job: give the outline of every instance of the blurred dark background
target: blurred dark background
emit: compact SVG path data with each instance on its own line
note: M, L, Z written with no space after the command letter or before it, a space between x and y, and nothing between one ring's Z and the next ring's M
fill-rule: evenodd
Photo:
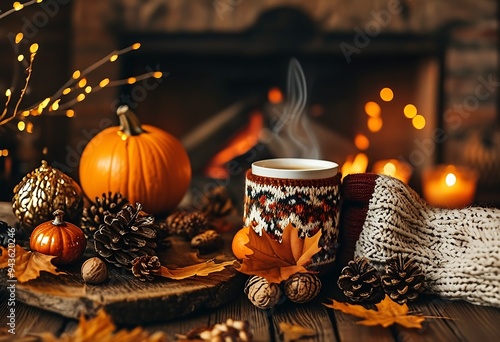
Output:
M118 104L127 104L135 110L142 121L163 128L183 141L191 157L195 175L228 181L222 163L235 159L250 164L251 158L241 158L258 143L263 130L272 128L271 117L282 110L282 96L286 97L288 62L294 57L301 63L307 82L307 105L303 120L307 120L321 158L334 160L342 166L361 152L368 157L366 170L370 171L377 160L393 158L409 163L414 169L408 184L421 192L421 173L427 167L442 163L468 166L479 173L475 203L500 206L500 116L498 112L499 77L498 58L498 3L493 0L429 1L405 0L332 1L166 0L116 0L108 1L88 0L54 1L29 7L0 21L0 95L10 88L14 79L22 83L23 75L16 71L16 55L9 40L13 33L24 32L27 41L24 48L35 41L40 44L28 93L23 102L27 105L51 95L78 69L82 70L111 52L137 42L142 44L141 49L120 56L116 62L106 64L88 76L88 84L96 84L104 78L121 79L151 71L163 71L162 79L102 90L74 106L74 117L66 117L66 112L21 118L25 125L21 131L18 118L0 128L0 200L10 200L13 186L44 159L78 180L78 158L89 139L111 121L117 123L114 112ZM412 103L425 121L424 127L417 127L404 114L404 107ZM377 119L370 122L365 105L370 102L378 103ZM281 155L265 145L253 158ZM390 100L382 99L379 92L388 87L394 95ZM245 136L246 146L233 148ZM367 139L369 147L355 137Z

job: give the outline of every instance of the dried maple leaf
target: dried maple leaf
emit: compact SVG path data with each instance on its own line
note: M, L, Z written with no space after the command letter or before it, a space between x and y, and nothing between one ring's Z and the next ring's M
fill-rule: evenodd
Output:
M224 270L226 266L232 266L235 262L235 260L217 263L213 260L208 260L208 261L192 265L174 269L170 269L164 266L161 266L159 275L166 278L177 280L185 279L194 276L206 276L212 273L217 272Z
M166 335L161 332L157 332L151 335L141 327L137 327L129 331L124 329L115 332L116 328L110 316L102 309L100 309L94 318L88 320L82 315L80 318L77 328L71 333L63 333L59 339L50 333L43 333L37 336L41 337L42 342L92 342L96 341L103 342L126 341L127 342L162 342L167 340Z
M247 259L243 259L241 266L237 271L250 275L256 275L265 278L268 282L275 283L280 283L296 273L313 273L305 268L310 264L312 257L322 249L317 245L321 236L321 231L318 231L314 236L310 237L300 238L298 229L294 228L291 223L284 229L281 243L275 240L265 230L260 237L253 229L249 229L248 238L248 242L245 246L252 250L253 254L247 255Z
M317 333L312 329L284 322L280 322L279 327L282 335L285 342L294 341L298 340L305 337L314 337Z
M30 252L25 250L17 244L14 249L7 249L0 246L2 253L0 257L0 269L13 266L14 273L12 274L9 269L8 278L17 278L17 281L21 283L38 278L40 276L40 272L43 271L56 275L65 274L64 272L57 271L56 267L50 261L56 257L36 252Z
M378 310L378 311L367 309L360 305L354 305L347 303L337 302L334 299L332 305L324 304L325 306L359 317L366 319L356 323L368 326L381 325L387 327L396 323L408 328L422 328L421 324L425 319L425 317L421 315L409 315L409 309L406 304L400 305L393 301L387 295L382 302L375 304Z

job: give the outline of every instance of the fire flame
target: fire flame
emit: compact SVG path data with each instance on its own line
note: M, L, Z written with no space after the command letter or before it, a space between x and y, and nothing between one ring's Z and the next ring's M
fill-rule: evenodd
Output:
M225 179L229 177L227 169L225 166L231 160L246 153L258 143L259 139L259 135L264 125L263 113L255 111L250 115L248 124L231 139L222 150L217 153L208 164L206 171L207 177L219 179Z

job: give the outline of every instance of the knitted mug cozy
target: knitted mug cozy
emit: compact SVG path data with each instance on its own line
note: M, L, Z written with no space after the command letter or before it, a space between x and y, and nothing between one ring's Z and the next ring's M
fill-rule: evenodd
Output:
M313 266L332 263L335 259L337 247L340 197L340 189L341 175L339 173L333 177L321 179L287 179L257 176L248 169L246 176L244 207L243 217L246 226L252 227L260 235L263 230L279 241L286 226L290 223L299 230L299 237L314 236L321 228L322 234L319 245L323 249L313 259Z
M392 177L372 174L354 174L344 177L342 189L343 204L341 210L338 262L341 267L355 256L364 256L373 264L381 268L387 259L397 254L411 255L419 264L425 276L426 291L451 299L461 299L477 304L500 306L500 209L476 207L457 209L442 209L431 207L414 191L404 183Z

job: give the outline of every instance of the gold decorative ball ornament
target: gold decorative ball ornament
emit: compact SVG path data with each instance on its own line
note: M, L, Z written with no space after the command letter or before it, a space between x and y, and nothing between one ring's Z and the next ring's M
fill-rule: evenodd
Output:
M80 217L83 205L82 191L80 187L72 178L60 171L49 166L47 162L43 160L41 166L37 168L25 176L14 188L14 195L12 200L13 212L26 230L30 231L40 224L53 218L53 212L59 209L65 212L67 221L77 223Z

